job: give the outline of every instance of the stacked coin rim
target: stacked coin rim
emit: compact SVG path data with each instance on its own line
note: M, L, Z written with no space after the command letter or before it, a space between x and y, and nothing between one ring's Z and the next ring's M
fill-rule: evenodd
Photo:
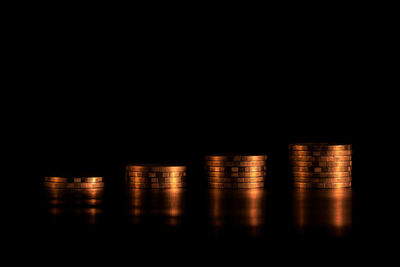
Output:
M205 157L205 167L209 188L233 189L260 188L264 187L266 172L266 165L267 155L247 155L228 154L224 155L209 155Z
M294 187L299 188L317 188L321 189L336 188L342 188L351 187L352 179L352 146L348 144L318 143L302 143L300 144L293 144L289 145L290 174Z
M145 164L130 164L126 166L126 183L128 187L133 189L138 188L138 189L143 188L165 189L168 188L184 188L186 185L186 166L180 165L167 165Z
M104 188L105 184L104 181L104 177L71 177L51 176L45 176L43 184L46 189L89 189Z

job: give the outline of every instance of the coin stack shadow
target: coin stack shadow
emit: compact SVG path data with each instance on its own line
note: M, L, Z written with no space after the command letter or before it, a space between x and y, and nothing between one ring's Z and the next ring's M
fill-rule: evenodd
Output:
M232 188L236 189L245 188L260 188L264 187L266 171L266 163L267 155L211 155L206 157L206 170L208 182L210 188Z
M131 164L126 166L126 183L129 188L182 188L186 186L186 166L166 165L160 165L146 164L142 165L136 164Z
M293 144L289 145L290 172L294 187L299 188L342 188L351 187L352 175L352 150L351 145L343 144L317 143L301 143L299 144Z
M103 212L104 181L104 177L81 177L77 178L57 177L44 177L44 186L45 202L49 216L52 222L60 223L64 222L66 223L83 222L91 224L98 223Z

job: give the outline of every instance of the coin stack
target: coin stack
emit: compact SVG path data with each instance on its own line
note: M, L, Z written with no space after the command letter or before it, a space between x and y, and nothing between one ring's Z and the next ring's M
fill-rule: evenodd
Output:
M141 165L135 164L131 164L126 166L126 181L129 188L182 188L186 186L186 166L164 165L155 165L149 164Z
M267 155L213 155L211 156L206 156L206 170L210 189L211 188L259 188L264 187L264 184L266 172L266 163Z
M293 144L289 145L289 154L291 166L291 175L293 179L294 186L298 188L340 188L351 187L352 175L352 149L351 145L343 144L315 143L305 143L301 144Z
M87 189L100 188L104 188L104 177L75 177L71 178L63 177L45 177L44 182L44 187L46 188L59 189Z

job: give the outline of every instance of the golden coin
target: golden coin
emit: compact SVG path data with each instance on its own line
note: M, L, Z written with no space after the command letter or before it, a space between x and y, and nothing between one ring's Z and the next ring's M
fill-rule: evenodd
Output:
M353 178L349 177L333 178L303 178L295 177L291 180L295 182L315 183L330 183L351 182Z
M58 182L62 183L64 182L68 182L68 178L64 177L45 177L45 179L44 180L48 182Z
M331 150L351 150L352 146L348 144L344 144L324 143L300 143L298 144L293 144L289 145L289 149L292 150L298 150L302 151L307 150L317 151L322 150L320 151Z
M291 151L288 153L292 156L348 156L352 155L352 151L350 150L336 150L332 151Z
M264 182L245 183L216 183L210 182L209 185L210 188L214 188L239 189L256 188L260 188L264 187Z
M336 188L342 188L351 187L351 182L337 183L306 183L297 182L293 183L294 187L299 188L318 188L322 189L323 188L327 189Z
M265 166L267 162L263 161L241 161L237 162L219 161L206 161L206 165L209 166L231 167L244 167L261 166Z
M292 161L301 161L320 162L325 161L332 162L349 161L353 160L351 156L320 156L316 157L310 156L289 156L289 159Z
M206 161L229 161L233 162L240 161L264 161L267 159L267 155L210 155L205 157Z
M126 170L128 171L145 172L185 172L186 170L186 166L165 165L146 164L142 165L138 164L131 164L126 166Z
M327 173L322 172L318 173L310 172L296 172L292 171L291 174L293 177L297 177L314 178L312 177L319 178L333 178L350 177L352 176L351 172L325 172Z
M185 177L178 177L160 178L142 177L128 177L127 180L128 182L141 183L179 183L187 181Z
M58 177L45 177L45 181L48 182L67 183L85 183L102 182L104 181L104 177L78 177L74 178Z
M169 177L179 177L186 176L186 172L140 172L128 171L127 174L128 176L135 177L152 177L156 178Z
M206 166L206 171L213 172L253 172L265 171L268 168L265 166L247 167L220 167Z
M301 167L291 166L291 170L293 171L300 172L312 172L316 173L321 172L347 172L352 170L352 168L351 166L347 167Z
M104 183L82 183L84 182L76 183L67 183L49 182L44 182L44 186L50 188L62 188L66 189L83 188L100 188L104 187Z
M102 182L104 181L104 177L75 177L77 178L73 178L73 182L84 182L89 183Z
M186 186L186 184L184 183L163 183L165 184L157 183L130 183L129 186L129 188L159 188L163 189L170 188L182 188Z
M252 178L244 177L222 177L224 178L216 177L208 177L208 181L210 182L219 183L250 183L259 182L263 182L265 181L265 177L256 177Z
M347 167L352 166L352 161L348 161L330 162L326 161L318 162L300 161L292 161L290 162L292 166L303 167Z
M207 176L212 177L258 177L265 176L266 174L265 170L260 172L207 172Z

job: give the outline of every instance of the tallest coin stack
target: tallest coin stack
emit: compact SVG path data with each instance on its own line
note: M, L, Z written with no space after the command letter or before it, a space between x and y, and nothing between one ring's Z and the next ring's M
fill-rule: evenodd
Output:
M352 175L352 149L351 145L345 144L315 143L303 143L299 144L293 144L289 145L289 154L292 179L295 187L300 188L340 188L351 187Z

